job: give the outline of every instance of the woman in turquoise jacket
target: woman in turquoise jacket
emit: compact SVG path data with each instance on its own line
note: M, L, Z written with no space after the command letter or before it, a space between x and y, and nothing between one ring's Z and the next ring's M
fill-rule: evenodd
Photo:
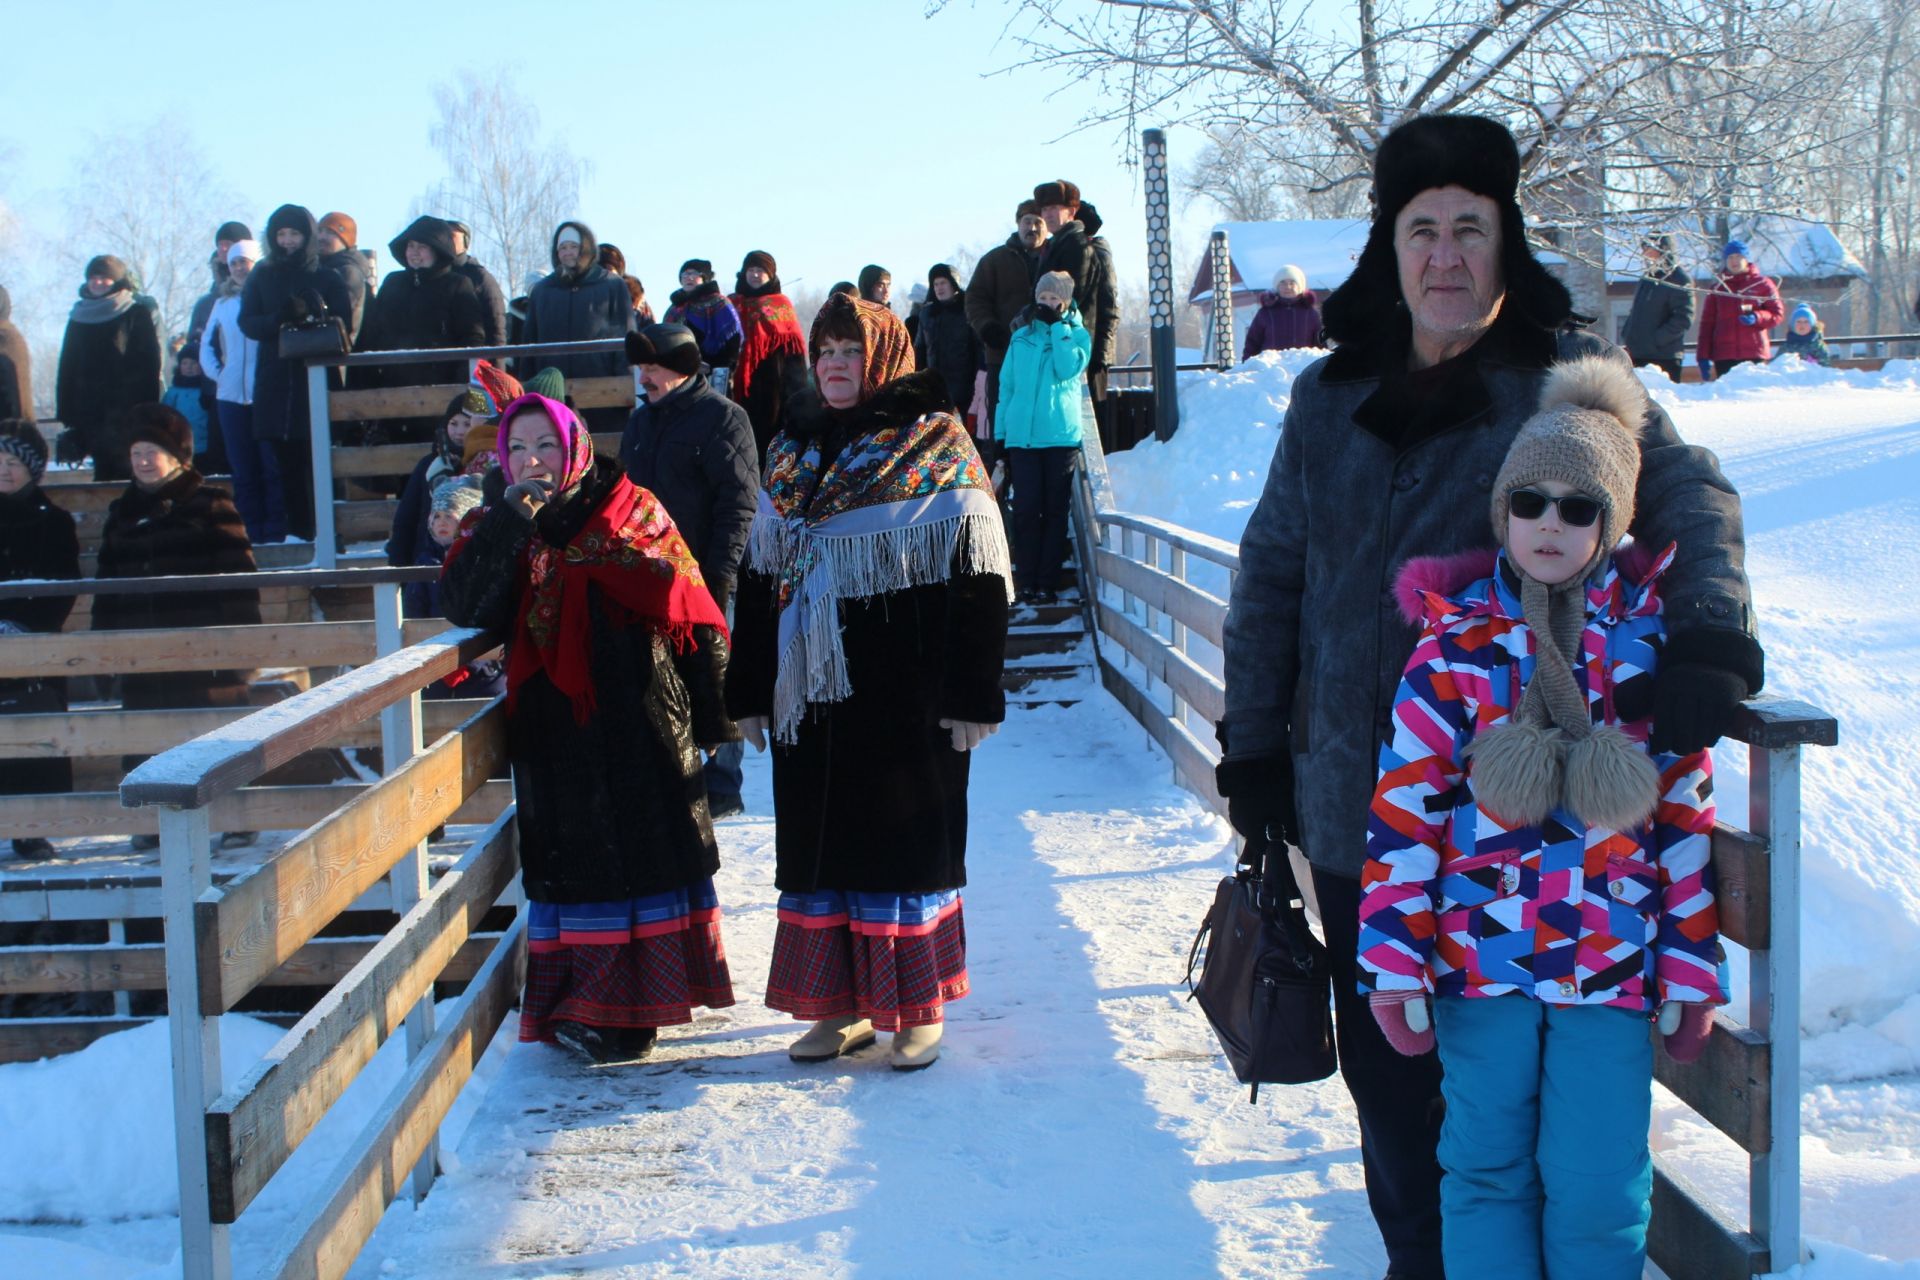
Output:
M1091 338L1074 303L1072 277L1063 272L1049 272L1036 281L1035 302L1018 318L1000 375L993 436L1006 447L1013 488L1014 575L1018 602L1045 605L1056 602L1060 568L1066 555L1068 508L1074 464L1081 437L1085 392L1082 380L1091 356Z

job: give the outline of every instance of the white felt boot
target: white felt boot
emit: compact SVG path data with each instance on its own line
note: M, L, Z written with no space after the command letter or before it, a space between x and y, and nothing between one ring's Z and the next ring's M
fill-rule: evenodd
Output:
M820 1021L790 1046L789 1055L794 1062L809 1063L829 1061L872 1044L876 1037L869 1019L849 1015Z
M944 1023L932 1024L906 1028L894 1034L891 1044L890 1061L895 1071L915 1071L928 1067L938 1059Z

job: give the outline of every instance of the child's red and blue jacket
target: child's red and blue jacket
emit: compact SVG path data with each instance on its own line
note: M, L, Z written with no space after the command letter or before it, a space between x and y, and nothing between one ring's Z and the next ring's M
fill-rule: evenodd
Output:
M1484 552L1465 557L1410 562L1398 579L1402 608L1422 624L1422 634L1402 677L1371 807L1360 911L1358 976L1361 991L1422 990L1449 996L1525 995L1555 1005L1608 1005L1652 1013L1663 1000L1724 1004L1726 993L1709 849L1714 812L1709 754L1654 755L1663 793L1650 822L1625 833L1585 827L1569 812L1557 809L1542 825L1509 827L1477 806L1465 749L1478 732L1508 719L1533 671L1535 648L1510 569ZM1664 633L1656 582L1673 557L1671 548L1642 572L1633 572L1636 548L1627 547L1588 582L1581 658L1575 669L1597 725L1616 724L1644 748L1650 721L1618 718L1618 705L1646 705ZM1463 582L1475 571L1484 576L1451 595L1445 584Z

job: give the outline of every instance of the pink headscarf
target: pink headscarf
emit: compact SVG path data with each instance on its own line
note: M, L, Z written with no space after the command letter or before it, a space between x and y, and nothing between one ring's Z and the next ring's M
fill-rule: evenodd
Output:
M591 467L594 449L590 431L575 410L563 403L538 394L526 393L510 402L501 415L497 441L499 464L509 485L516 482L508 449L510 424L520 413L534 409L542 410L556 426L566 458L565 469L556 486L556 494L571 489Z

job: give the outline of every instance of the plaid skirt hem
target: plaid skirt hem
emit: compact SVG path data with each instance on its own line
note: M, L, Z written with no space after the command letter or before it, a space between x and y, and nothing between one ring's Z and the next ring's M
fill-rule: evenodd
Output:
M938 1024L944 1020L943 1006L970 993L962 909L957 898L939 912L937 924L926 933L869 932L826 914L809 918L783 918L778 922L765 1002L768 1007L807 1022L848 1015L869 1018L877 1029L895 1032L907 1027Z
M692 1022L694 1007L725 1008L736 1003L718 921L689 926L673 933L636 938L616 945L562 946L529 952L519 1031L521 1042L552 1041L551 1024L556 1021L575 1021L595 1026L627 1028L670 1026Z

